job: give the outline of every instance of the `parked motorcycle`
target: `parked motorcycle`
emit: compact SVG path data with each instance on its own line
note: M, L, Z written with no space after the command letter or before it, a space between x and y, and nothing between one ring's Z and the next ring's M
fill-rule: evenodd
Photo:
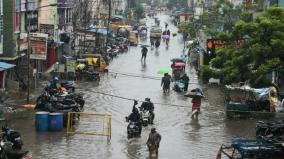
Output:
M21 137L20 133L6 126L3 126L2 129L2 137L0 141L0 158L3 159L32 159L32 158L31 154L27 151L22 150L23 143Z
M89 71L84 69L85 70L80 70L76 71L76 77L77 79L81 79L85 77L87 79L91 81L100 81L100 76L98 72Z
M3 159L32 159L32 156L29 151L24 151L20 149L14 149L12 148L13 144L10 142L4 142L2 139L0 142L0 158Z
M282 121L272 122L268 122L258 121L256 124L256 136L261 138L264 137L278 137L283 135L284 133L284 121L280 120Z
M23 144L21 137L19 132L13 130L13 129L6 127L8 126L3 126L2 129L2 138L4 141L5 142L11 142L13 144L12 147L14 149L21 149Z

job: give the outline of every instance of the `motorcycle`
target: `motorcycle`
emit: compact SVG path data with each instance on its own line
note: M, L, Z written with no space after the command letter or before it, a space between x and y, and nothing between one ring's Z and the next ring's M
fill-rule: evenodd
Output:
M32 159L32 157L29 151L23 151L22 148L23 144L20 133L6 126L3 126L2 129L2 138L0 142L0 158L3 159Z
M139 127L137 123L136 122L132 122L132 120L127 127L127 138L130 139L134 137L139 137L140 135Z
M284 132L284 121L272 122L268 122L258 121L256 124L256 136L261 138L262 137L277 137L282 136L282 135Z
M184 92L184 89L185 85L183 81L181 80L177 80L174 84L174 85L173 89L177 92Z
M64 82L62 83L64 88L68 90L68 92L74 92L75 90L74 83L71 81L66 81L68 82Z
M83 78L81 77L86 77L88 80L93 81L100 81L100 77L98 72L93 72L86 70L79 70L81 71L76 71L76 77L79 79Z
M23 144L23 143L21 139L20 133L11 129L6 126L3 126L2 129L2 139L5 141L11 142L13 144L12 148L15 149L21 149Z
M0 158L3 159L32 159L32 156L29 151L23 151L20 149L13 149L12 146L13 144L10 142L4 142L2 139L0 142Z
M153 120L152 113L151 115L150 111L143 109L140 107L140 114L143 127L144 126L149 126L147 125L153 123L152 120Z

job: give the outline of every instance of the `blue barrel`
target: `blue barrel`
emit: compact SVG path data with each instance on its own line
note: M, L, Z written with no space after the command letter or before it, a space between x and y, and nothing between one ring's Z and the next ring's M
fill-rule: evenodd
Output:
M35 126L37 131L48 131L49 129L49 112L36 112Z
M49 116L49 130L52 131L59 131L63 129L63 113L50 113Z

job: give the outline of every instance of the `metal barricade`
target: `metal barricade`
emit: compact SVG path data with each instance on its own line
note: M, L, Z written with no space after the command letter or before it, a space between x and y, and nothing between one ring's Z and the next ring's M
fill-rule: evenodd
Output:
M67 130L67 135L80 134L90 135L103 136L107 136L107 139L110 140L111 138L111 115L94 112L70 112L68 113ZM75 118L77 121L79 118L80 123L79 124L75 124L74 122Z

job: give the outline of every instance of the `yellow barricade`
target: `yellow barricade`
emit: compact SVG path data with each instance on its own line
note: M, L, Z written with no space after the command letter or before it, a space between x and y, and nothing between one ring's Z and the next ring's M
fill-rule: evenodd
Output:
M111 138L111 115L107 114L103 114L94 112L70 112L68 113L67 130L67 135L78 134L92 135L101 136L107 136L107 139L110 140ZM77 124L74 123L73 119L79 119L79 123Z

